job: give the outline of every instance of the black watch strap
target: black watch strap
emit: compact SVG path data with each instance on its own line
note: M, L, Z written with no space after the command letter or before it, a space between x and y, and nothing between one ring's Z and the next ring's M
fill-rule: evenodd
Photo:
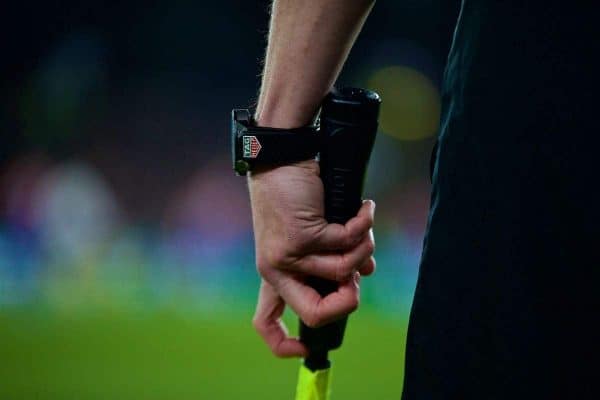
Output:
M245 110L234 110L234 119L239 125L233 128L235 131L233 139L237 143L234 143L234 168L238 174L243 175L257 166L282 165L315 158L319 150L319 141L316 127L310 126L288 129L283 129L255 126L251 120L246 118L249 113ZM236 113L244 113L241 119Z
M245 151L243 155L251 157L253 163L258 165L267 164L275 164L290 163L310 159L315 157L318 151L318 146L316 129L307 127L305 128L300 128L281 130L263 129L258 131L250 129L242 138L245 150L249 144L250 146L249 152Z

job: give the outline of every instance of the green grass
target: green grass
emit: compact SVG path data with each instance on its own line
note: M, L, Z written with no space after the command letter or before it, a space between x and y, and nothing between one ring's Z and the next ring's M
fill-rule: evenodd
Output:
M147 312L143 313L108 311L58 313L36 309L0 310L0 399L59 399L64 400L104 399L178 399L293 399L299 361L274 359L251 328L251 308L247 307L240 311L209 316L177 314L173 312ZM334 353L333 390L332 400L373 399L382 400L400 398L406 324L379 316L363 308L350 319L344 347ZM295 331L295 322L286 316Z

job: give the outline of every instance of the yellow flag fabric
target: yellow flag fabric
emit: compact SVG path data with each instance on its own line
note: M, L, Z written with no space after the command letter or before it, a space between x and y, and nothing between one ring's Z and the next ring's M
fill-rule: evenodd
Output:
M302 365L301 365L299 373L298 382L295 400L329 400L330 396L329 385L330 369L320 370L314 372Z

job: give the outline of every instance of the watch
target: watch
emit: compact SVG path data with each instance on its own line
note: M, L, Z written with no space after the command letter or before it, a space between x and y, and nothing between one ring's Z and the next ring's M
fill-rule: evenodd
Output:
M282 165L315 158L319 150L318 130L316 126L309 126L287 129L256 126L249 110L245 109L233 109L232 114L231 126L232 142L232 152L233 168L237 175L243 176L257 166Z

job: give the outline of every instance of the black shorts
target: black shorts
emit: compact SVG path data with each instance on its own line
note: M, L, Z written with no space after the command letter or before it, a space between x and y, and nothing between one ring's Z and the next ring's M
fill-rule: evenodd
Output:
M459 131L460 123L449 123L442 133L434 155L432 200L419 275L409 326L403 399L506 399L525 398L546 399L595 398L597 372L595 347L599 337L592 323L598 319L597 271L600 267L600 217L595 162L583 144L538 146L533 135L530 140L522 138L518 149L509 149L506 141L486 141L464 129Z
M600 25L592 3L567 3L557 0L523 1L464 0L444 78L441 130L433 163L431 207L408 331L403 399L567 399L598 398L598 343L600 247L600 132L597 126L600 61Z

